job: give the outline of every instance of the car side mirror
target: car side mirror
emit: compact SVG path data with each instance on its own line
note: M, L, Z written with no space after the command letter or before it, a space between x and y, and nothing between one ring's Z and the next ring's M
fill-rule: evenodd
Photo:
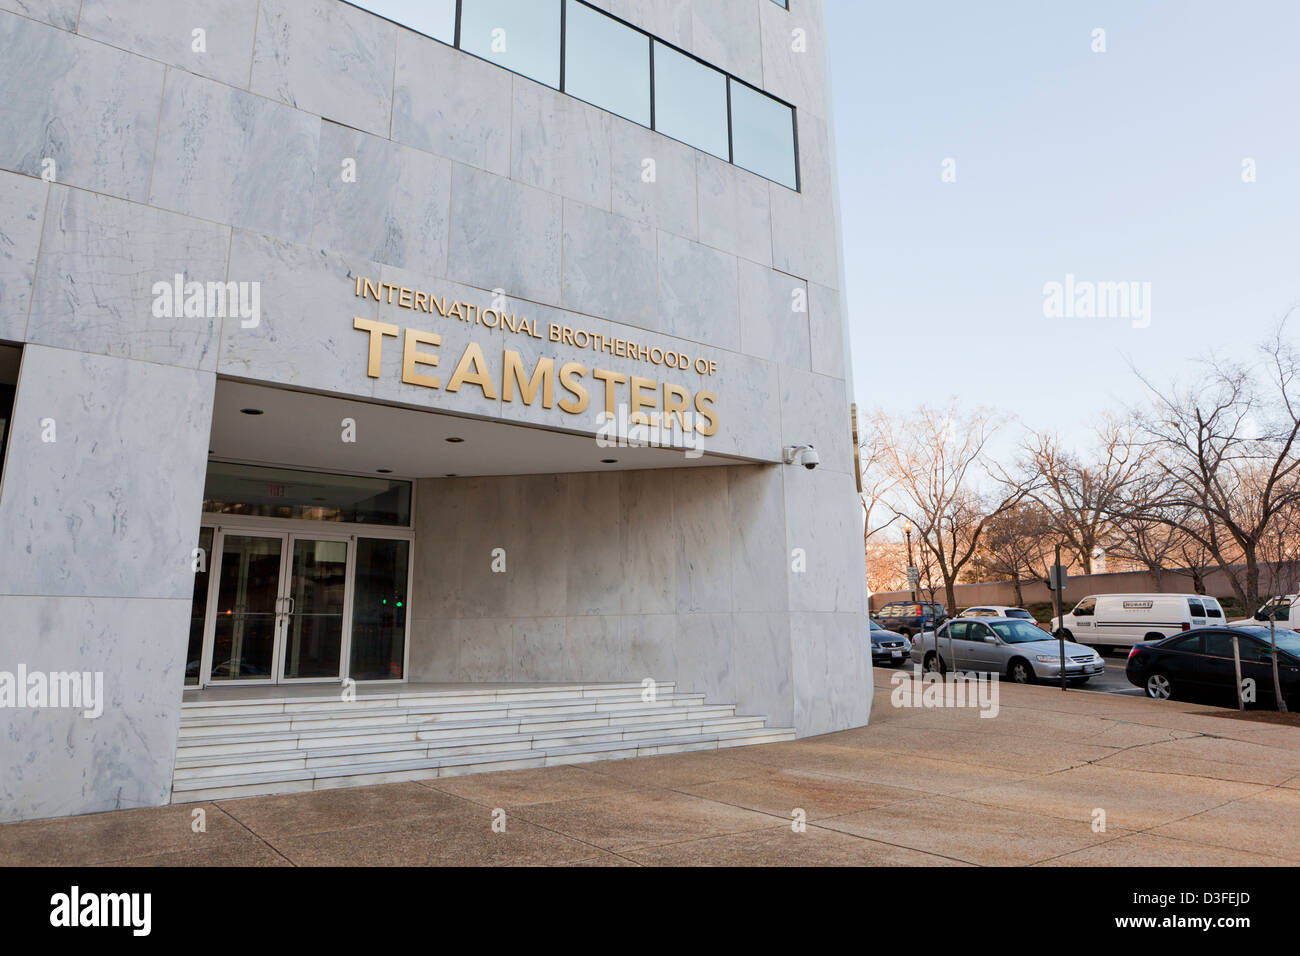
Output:
M989 635L984 638L985 643L998 644L998 639L993 635Z

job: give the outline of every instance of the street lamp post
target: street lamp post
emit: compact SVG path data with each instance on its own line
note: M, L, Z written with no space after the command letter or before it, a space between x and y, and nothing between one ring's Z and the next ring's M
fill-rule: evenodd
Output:
M913 526L910 520L905 520L904 529L907 545L909 581L912 585L911 590L913 601L918 601L917 585L911 582L919 580L912 575L911 571L914 566L911 542L911 538Z

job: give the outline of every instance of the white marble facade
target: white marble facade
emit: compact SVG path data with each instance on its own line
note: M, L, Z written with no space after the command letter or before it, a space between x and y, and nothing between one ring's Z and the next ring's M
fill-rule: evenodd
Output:
M0 0L0 343L25 346L0 504L0 669L102 669L110 686L106 714L89 723L65 711L8 718L0 742L0 821L154 804L168 800L192 579L187 559L197 535L215 385L221 377L592 435L596 418L488 399L472 387L452 394L402 384L400 346L386 347L381 378L369 378L356 316L440 332L448 357L470 343L597 365L593 352L354 298L360 276L487 306L499 289L512 312L716 361L717 373L650 371L636 360L600 354L600 366L716 392L723 427L708 447L737 461L727 468L443 480L419 475L412 680L672 679L808 735L865 723L872 695L862 618L865 594L849 425L850 398L821 0L647 0L591 2L797 106L802 188L798 193L594 107L336 0ZM158 315L151 290L178 273L202 282L260 282L261 322ZM780 465L782 446L813 442L822 454L817 472ZM492 576L481 548L501 539L516 573ZM811 38L807 53L788 42L796 29Z

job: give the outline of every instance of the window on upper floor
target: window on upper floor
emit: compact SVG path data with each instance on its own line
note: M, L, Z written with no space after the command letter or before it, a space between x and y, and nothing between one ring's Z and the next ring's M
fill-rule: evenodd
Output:
M647 127L651 126L650 51L651 41L648 36L580 2L566 0L565 35L564 90L571 95Z
M463 50L557 89L561 83L561 0L461 0L460 46Z
M358 0L359 5L394 22L451 45L455 45L455 36L457 9L457 0Z
M730 160L727 102L727 79L726 75L657 41L654 45L654 129L725 160Z
M692 146L793 190L800 189L795 108L603 11L584 0L348 0L359 6L479 57Z
M794 114L790 107L736 80L730 80L733 163L792 189L798 189L798 180L795 141Z

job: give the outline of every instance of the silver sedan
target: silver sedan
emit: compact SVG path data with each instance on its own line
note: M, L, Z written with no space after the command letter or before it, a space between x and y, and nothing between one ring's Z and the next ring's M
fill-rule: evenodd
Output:
M1004 618L955 618L938 629L937 648L935 631L927 631L914 639L910 657L927 671L980 671L997 673L1016 683L1059 680L1061 673L1060 643L1036 625L1022 619ZM1065 644L1065 669L1067 682L1081 684L1105 671L1104 659L1088 647L1067 640Z

